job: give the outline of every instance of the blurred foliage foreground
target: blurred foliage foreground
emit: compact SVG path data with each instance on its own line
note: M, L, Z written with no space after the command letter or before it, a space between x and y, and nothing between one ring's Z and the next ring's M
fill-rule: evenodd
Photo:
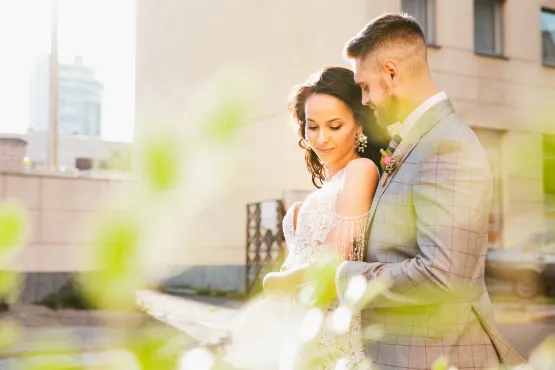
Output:
M105 212L95 226L94 246L86 257L99 267L94 279L82 279L68 289L80 288L86 301L98 309L136 310L136 290L147 287L164 276L160 255L169 255L182 245L193 240L194 232L186 227L195 217L203 202L229 186L236 175L232 152L241 131L252 121L255 92L254 86L244 73L232 73L217 79L218 83L207 86L206 95L192 105L200 109L185 126L160 123L167 120L154 109L144 123L138 122L133 167L141 180L133 198L137 201L125 212ZM192 339L169 328L165 329L145 323L137 326L122 348L106 353L104 360L90 366L71 356L39 361L23 360L21 369L157 369L232 369L229 358L234 356L221 347L211 348L200 346ZM301 313L291 326L293 353L301 351L310 369L331 354L320 354L314 344L317 335L323 327L339 332L348 330L354 312L375 296L381 287L353 278L347 289L347 305L330 312L325 309L334 296L330 288L338 261L327 257L315 263L309 274L309 281L299 294ZM0 205L0 297L4 297L4 303L15 302L20 288L21 276L8 268L22 246L26 245L27 225L25 211L14 202ZM251 324L244 327L243 334L248 357L255 353L263 341L270 341L270 351L279 352L270 326L264 327L265 323L277 323L270 308L258 321L256 314L245 313L246 321L252 320ZM554 369L555 340L551 339L538 348L526 368ZM20 342L22 329L16 322L4 320L0 324L0 351ZM363 332L366 337L379 339L380 329L370 327ZM439 358L433 369L448 369L448 359ZM246 306L252 309L266 300L254 297ZM272 360L267 358L263 369L270 369ZM338 357L336 369L346 368ZM285 323L278 325L284 334Z

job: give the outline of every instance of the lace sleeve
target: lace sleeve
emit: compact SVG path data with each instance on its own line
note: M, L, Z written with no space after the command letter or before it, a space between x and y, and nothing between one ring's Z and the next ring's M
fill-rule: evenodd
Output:
M346 217L335 214L328 234L326 238L325 244L335 249L343 260L364 261L366 234L369 224L369 212L362 215L351 217Z

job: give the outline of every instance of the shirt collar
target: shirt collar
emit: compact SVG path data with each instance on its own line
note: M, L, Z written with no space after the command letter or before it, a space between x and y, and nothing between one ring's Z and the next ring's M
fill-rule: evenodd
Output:
M435 105L441 101L448 99L447 94L443 91L442 91L432 96L422 103L407 116L402 125L399 135L404 138L410 130L423 115L430 109Z

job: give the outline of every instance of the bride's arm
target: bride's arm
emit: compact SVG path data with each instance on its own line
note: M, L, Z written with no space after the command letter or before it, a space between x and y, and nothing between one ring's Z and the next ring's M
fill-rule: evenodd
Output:
M336 201L334 220L324 243L326 249L336 251L343 260L362 260L365 247L365 237L368 226L368 217L373 197L379 181L379 172L373 162L365 158L362 158L351 161L346 167L342 185Z
M368 215L371 204L379 179L379 173L374 163L367 159L363 158L351 161L346 168L342 185L336 203L334 221L324 243L324 249L338 251L342 259L350 259L357 260L364 249L364 239L368 224ZM264 279L263 285L266 292L279 293L288 293L295 292L299 284L305 282L306 270L309 264L280 272L275 272L267 274Z
M306 273L310 263L306 263L280 272L271 272L265 275L263 282L263 288L266 293L281 294L292 294L297 292L299 285L305 282Z
M272 293L282 293L294 291L300 282L296 281L303 277L294 272L300 267L305 267L303 266L299 266L295 270L287 266L288 258L285 262L281 267L279 272L271 272L265 275L263 282L263 287L264 291ZM296 202L288 212L293 211L292 220L292 226L293 232L296 232L298 215L303 202ZM292 240L289 240L286 234L286 242L291 244ZM299 279L293 277L298 277Z
M297 221L299 212L301 207L303 203L301 202L297 202L292 205L293 209L293 215L292 219L293 227L293 232L296 232L297 228ZM282 272L286 270L287 270L287 258L282 266L281 265L280 271ZM286 243L288 244L292 242L290 239L289 241L286 235ZM287 247L286 249L289 256L290 250L289 252Z

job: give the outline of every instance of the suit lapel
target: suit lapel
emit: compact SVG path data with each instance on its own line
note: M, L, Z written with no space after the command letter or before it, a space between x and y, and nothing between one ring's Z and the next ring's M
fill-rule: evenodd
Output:
M397 165L391 174L386 177L385 172L381 177L372 202L369 219L371 225L376 210L381 197L408 156L424 135L428 132L440 121L448 115L455 111L450 100L446 99L438 103L431 108L419 119L399 145L393 154L393 157L397 156Z

